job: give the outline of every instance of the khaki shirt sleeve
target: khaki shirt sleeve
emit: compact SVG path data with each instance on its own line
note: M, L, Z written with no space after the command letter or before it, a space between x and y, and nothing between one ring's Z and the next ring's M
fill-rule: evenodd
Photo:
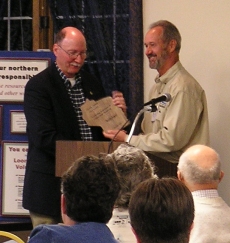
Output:
M152 113L145 114L144 121L143 119L142 126L143 134L136 136L132 136L130 143L131 145L139 147L145 151L160 152L168 152L177 151L186 146L196 131L203 110L202 97L197 97L197 95L192 92L185 92L181 91L176 94L171 101L164 106L159 103L158 110L155 115L155 118L153 118L154 114Z

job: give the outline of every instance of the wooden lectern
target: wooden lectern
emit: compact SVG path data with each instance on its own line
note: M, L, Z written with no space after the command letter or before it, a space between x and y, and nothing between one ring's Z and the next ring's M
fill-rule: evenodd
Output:
M61 140L56 142L56 167L55 174L57 177L61 177L66 170L70 167L75 160L82 156L89 155L93 155L97 156L101 153L110 153L114 151L121 143L122 142L117 142L95 141L61 141Z

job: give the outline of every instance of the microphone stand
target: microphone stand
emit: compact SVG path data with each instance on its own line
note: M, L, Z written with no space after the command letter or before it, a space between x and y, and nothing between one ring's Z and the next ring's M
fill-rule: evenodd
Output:
M135 118L133 123L129 134L126 142L129 144L130 141L132 136L137 122L142 114L146 111L154 112L158 109L157 108L153 103L151 106L145 107L139 111Z

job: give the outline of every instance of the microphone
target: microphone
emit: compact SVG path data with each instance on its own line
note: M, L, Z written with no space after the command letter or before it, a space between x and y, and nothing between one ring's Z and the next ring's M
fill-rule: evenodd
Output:
M148 102L144 103L144 106L151 105L155 105L155 104L163 101L168 102L171 100L171 95L168 93L166 93L161 96L153 99Z

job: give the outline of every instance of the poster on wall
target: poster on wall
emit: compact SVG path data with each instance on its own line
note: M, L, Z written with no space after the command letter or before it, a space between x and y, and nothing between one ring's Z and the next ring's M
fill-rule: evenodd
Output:
M2 135L3 131L2 128L3 130L3 114L2 116L3 112L3 107L4 106L0 105L0 143L2 139Z
M25 116L24 111L20 110L11 110L10 113L10 130L11 134L26 134L26 124L27 124Z
M0 102L23 102L24 94L24 90L25 86L29 79L49 66L50 62L50 58L35 58L37 59L31 58L0 58Z
M22 142L7 142L3 141L2 144L2 171L2 203L1 214L4 215L12 216L16 215L20 216L29 215L29 212L22 207L22 196L24 180L27 157L28 143Z

